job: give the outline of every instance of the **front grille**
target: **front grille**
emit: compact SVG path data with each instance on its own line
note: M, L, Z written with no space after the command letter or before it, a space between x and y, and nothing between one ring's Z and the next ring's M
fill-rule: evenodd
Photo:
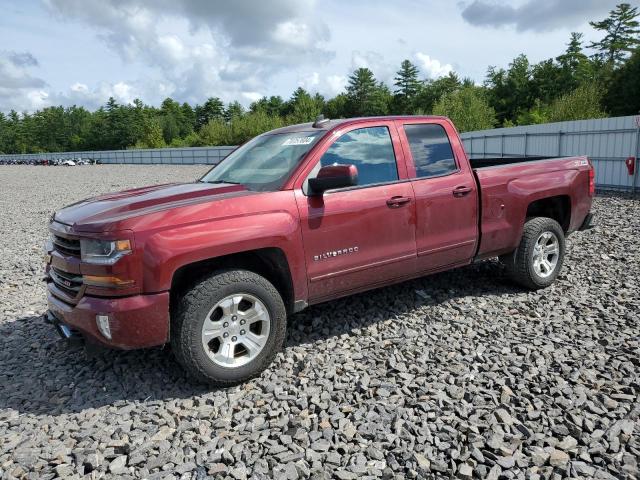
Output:
M80 240L76 239L72 239L66 238L53 234L52 239L55 249L64 254L71 256L80 257L81 249L80 244Z
M49 272L50 277L55 285L66 294L73 298L77 296L83 284L82 276L62 271L56 268L52 267Z

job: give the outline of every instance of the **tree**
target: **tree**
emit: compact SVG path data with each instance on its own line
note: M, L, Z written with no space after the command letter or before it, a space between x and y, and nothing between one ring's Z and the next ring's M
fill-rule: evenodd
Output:
M490 66L484 84L489 90L489 103L495 110L499 123L503 124L506 120L515 121L518 115L529 110L534 104L536 99L532 84L532 69L526 55L519 55L509 65L508 71Z
M562 70L562 81L564 85L569 85L572 90L579 85L588 81L592 80L594 72L593 66L586 54L583 53L582 43L583 33L572 32L570 40L564 53L555 58Z
M264 112L271 116L281 116L285 115L286 105L282 97L278 96L272 96L268 98L266 96L251 104L249 110L254 113L260 111Z
M195 114L188 104L180 104L176 101L170 98L166 98L161 104L160 113L160 120L163 132L163 136L167 144L171 144L174 139L185 137L193 131Z
M0 154L4 154L8 152L8 145L7 138L9 131L9 124L8 120L4 114L0 110Z
M344 118L349 115L348 110L348 103L349 101L347 95L342 93L326 102L323 110L325 117L335 119Z
M486 99L483 88L467 86L450 93L443 95L433 108L433 113L437 115L441 115L449 117L461 132L494 128L496 121L495 112Z
M438 100L444 95L452 92L460 88L462 84L458 76L455 72L450 72L448 75L434 80L429 79L423 82L420 87L415 98L412 113L428 114L432 113L433 107Z
M348 85L346 89L348 101L348 108L352 116L360 116L371 115L372 107L375 99L377 84L372 71L367 68L360 68L352 73L348 80Z
M418 68L408 60L404 60L401 64L401 69L396 73L395 82L396 89L394 92L394 113L407 114L411 112L412 108L412 104L421 86L418 76Z
M533 100L534 105L536 101L547 104L563 94L575 88L574 82L567 83L566 80L572 80L565 78L563 69L551 59L547 59L536 64L531 69L530 90L529 94Z
M234 101L229 104L226 109L224 113L224 118L228 123L237 117L241 117L245 112L243 107L238 101Z
M630 115L637 115L640 111L640 48L635 50L631 57L622 67L615 71L603 100L603 103L606 108L613 116Z
M167 147L163 135L163 131L162 127L157 119L153 118L154 119L149 119L145 125L145 132L143 138L135 143L135 148L160 148Z
M324 98L319 95L312 97L307 91L300 87L293 93L291 98L287 103L287 110L291 112L287 117L287 123L293 124L314 121L319 114L321 113L324 106Z
M229 122L219 119L215 119L211 121L200 130L200 140L202 145L212 146L229 145L238 145L260 134L273 129L278 128L284 125L282 118L267 115L264 111L258 111L249 113L245 115L233 116Z
M564 95L556 100L550 105L547 117L547 122L553 122L599 118L608 116L602 109L600 104L603 97L602 87L594 83L589 83L581 86L569 93Z
M600 41L591 43L588 48L594 48L599 52L597 55L603 58L608 65L612 67L616 67L620 65L636 47L640 46L640 24L636 19L639 15L637 7L633 7L628 3L619 3L615 9L610 11L608 17L601 21L595 21L589 22L594 29L605 32L605 36Z
M197 105L195 108L195 129L199 130L210 121L217 118L223 118L224 114L224 103L217 97L211 97L202 105Z

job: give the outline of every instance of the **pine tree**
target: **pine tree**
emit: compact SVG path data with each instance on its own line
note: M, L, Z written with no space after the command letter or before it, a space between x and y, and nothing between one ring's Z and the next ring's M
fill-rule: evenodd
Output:
M635 115L640 111L640 48L635 51L627 62L620 68L614 72L607 92L604 98L603 103L606 109L612 116Z
M358 116L363 116L368 114L370 104L376 92L376 81L372 71L367 68L360 68L352 73L348 80L348 84L346 89L349 102L349 108L351 115Z
M318 96L312 97L306 90L299 86L294 92L291 98L287 103L287 110L290 112L287 116L288 123L301 123L313 121L321 113L323 106L323 98L322 100L322 104L318 103Z
M227 122L231 121L237 117L241 117L245 112L243 106L237 101L235 101L230 103L224 113L224 117Z
M632 7L627 3L622 3L617 5L615 9L609 12L609 17L599 22L589 22L594 29L607 32L603 39L597 42L593 42L588 46L599 51L596 55L606 62L610 66L619 66L628 56L634 49L640 45L640 24L636 19L639 15L637 7Z
M195 125L196 130L198 130L210 121L217 118L222 118L224 114L224 103L217 97L211 97L202 105L197 105L195 108L195 114L196 118Z
M412 112L415 98L421 87L421 83L418 78L418 68L408 60L404 60L401 64L401 68L396 74L394 85L398 88L394 91L393 108L394 113L401 114L407 114Z
M570 40L564 53L556 58L557 61L562 71L562 81L557 85L565 85L564 91L555 91L555 97L572 90L576 88L580 85L593 80L594 70L594 66L587 56L583 51L582 40L584 34L572 31Z

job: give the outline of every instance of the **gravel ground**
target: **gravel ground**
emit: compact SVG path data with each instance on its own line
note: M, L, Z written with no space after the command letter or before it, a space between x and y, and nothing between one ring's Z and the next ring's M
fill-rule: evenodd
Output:
M68 203L103 191L198 177L206 168L174 166L100 166L70 168L0 167L0 478L106 477L157 478L377 478L637 478L640 453L640 249L640 201L618 196L597 197L594 208L600 227L569 237L567 261L558 281L548 289L533 293L510 286L497 262L487 262L310 308L293 318L286 349L261 377L236 388L211 391L188 380L166 349L131 352L110 352L88 360L82 349L65 345L41 318L45 308L41 249L50 212Z

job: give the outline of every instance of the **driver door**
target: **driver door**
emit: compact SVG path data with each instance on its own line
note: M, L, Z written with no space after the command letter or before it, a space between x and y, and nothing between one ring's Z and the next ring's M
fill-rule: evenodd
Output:
M412 275L415 271L416 251L415 228L415 201L411 183L406 178L406 169L398 135L393 122L380 122L363 127L347 128L334 135L334 140L319 151L311 162L313 167L295 193L300 214L309 286L309 298L313 303L383 284L392 280ZM316 175L320 167L334 163L355 165L358 170L358 185L351 187L326 191L321 195L310 195L306 184L308 179Z

